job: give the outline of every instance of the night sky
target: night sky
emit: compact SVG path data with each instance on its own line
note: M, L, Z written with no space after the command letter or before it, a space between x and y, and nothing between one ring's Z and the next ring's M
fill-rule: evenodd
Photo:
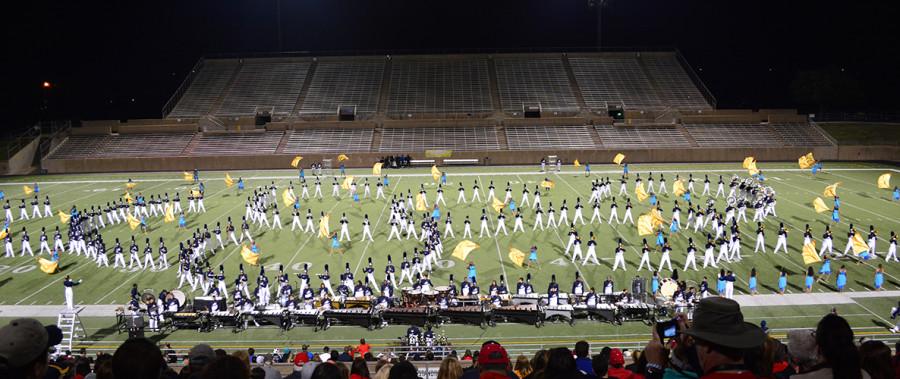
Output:
M262 53L284 51L344 51L361 53L458 51L462 49L489 49L568 48L597 46L597 16L586 0L469 0L440 2L433 0L247 0L113 1L95 2L41 0L17 4L22 9L4 13L5 46L1 107L5 120L5 134L41 119L116 119L161 117L161 108L201 56L228 53ZM791 83L802 72L824 71L853 86L854 98L833 100L827 108L900 110L900 26L900 5L894 1L747 1L609 0L603 10L602 45L608 47L678 47L719 100L719 108L812 107L792 95ZM278 35L278 1L282 28L280 47ZM50 91L40 88L44 80L52 84Z

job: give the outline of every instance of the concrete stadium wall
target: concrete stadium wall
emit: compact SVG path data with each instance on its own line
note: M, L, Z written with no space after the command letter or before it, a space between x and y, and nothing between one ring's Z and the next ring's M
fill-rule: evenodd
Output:
M583 163L609 163L619 151L627 156L627 161L631 163L727 162L738 162L751 155L761 162L773 162L777 161L796 162L797 157L812 151L817 159L829 161L885 161L900 162L900 146L839 146L810 148L794 147L772 148L702 148L680 149L622 149L499 151L453 152L452 158L478 158L481 164L506 165L534 164L547 155L558 155L566 164L577 158ZM179 171L197 168L205 170L234 170L279 169L289 168L289 163L295 155L243 155L187 157L131 158L45 159L42 166L50 173L111 172L140 171ZM354 153L345 163L347 167L369 167L388 153ZM334 159L337 154L304 153L304 161L307 165L325 158ZM427 159L424 152L409 154L415 159ZM436 158L437 163L441 164L441 158Z
M7 160L0 163L0 175L24 175L32 173L35 169L33 162L39 146L40 138L34 138L33 140L20 149Z

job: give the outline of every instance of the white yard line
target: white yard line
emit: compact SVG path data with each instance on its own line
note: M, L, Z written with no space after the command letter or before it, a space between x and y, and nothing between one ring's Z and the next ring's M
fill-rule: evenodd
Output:
M505 270L505 262L501 253L499 243L497 240L497 236L491 236L490 233L491 228L495 228L492 221L492 217L487 217L488 224L489 228L488 227L489 234L488 238L492 238L495 244L500 265L504 280L504 285L509 289L508 281L509 279L507 274ZM482 180L480 176L478 176L479 186L480 190ZM485 201L489 202L492 200L485 197Z

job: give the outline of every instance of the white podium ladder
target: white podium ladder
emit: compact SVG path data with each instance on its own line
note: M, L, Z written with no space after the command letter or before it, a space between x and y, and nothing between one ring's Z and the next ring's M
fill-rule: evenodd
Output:
M60 353L67 351L72 351L73 343L76 339L86 337L86 332L80 320L79 313L85 307L79 307L74 309L63 309L58 315L57 326L61 329L63 338L60 344L56 346L56 351Z

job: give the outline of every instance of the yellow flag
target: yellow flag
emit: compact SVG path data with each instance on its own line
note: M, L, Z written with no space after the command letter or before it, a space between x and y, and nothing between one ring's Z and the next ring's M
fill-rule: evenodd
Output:
M228 173L225 173L225 179L224 179L226 187L230 188L231 187L236 183Z
M542 188L551 189L555 187L555 183L553 181L549 180L543 180L540 184L540 185Z
M465 261L468 255L475 249L481 247L476 243L469 240L464 240L459 243L454 249L452 256L460 260Z
M504 208L505 204L505 203L500 201L495 197L493 197L492 202L492 208L498 213Z
M175 221L174 208L171 203L167 203L165 207L164 220L165 223L173 222Z
M816 197L813 201L813 206L815 210L817 213L821 213L829 210L830 209L824 202L822 198L818 197Z
M812 152L810 152L805 155L800 157L798 160L798 164L801 169L808 169L812 167L815 163L815 160Z
M812 263L821 262L821 259L818 254L816 250L816 242L811 240L810 243L804 245L802 251L802 255L804 264L808 265Z
M852 249L855 255L858 255L866 251L868 251L869 247L859 232L856 232L852 240Z
M290 165L295 168L297 168L298 167L300 162L303 158L302 156L297 156L293 158Z
M58 267L58 261L53 261L43 258L38 258L38 262L40 266L40 270L48 274L53 274L57 271Z
M59 211L58 216L59 214L60 222L60 223L64 223L62 224L68 223L71 217L71 216L61 211Z
M643 186L643 183L640 183L635 189L635 195L637 196L638 200L642 202L647 199L649 195L645 190Z
M877 181L877 185L879 189L889 189L890 187L890 183L891 175L890 173L887 173L880 175Z
M329 223L329 221L330 215L326 215L324 216L323 216L319 223L319 232L318 236L321 238L326 238L330 236Z
M375 163L372 168L372 174L376 176L380 176L383 163L379 162L377 163Z
M285 189L282 194L282 199L285 206L289 208L293 206L293 205L296 201L296 197L292 195L288 189Z
M518 266L523 266L525 260L526 254L521 251L515 248L511 247L510 246L508 255L510 260Z
M835 197L836 195L837 188L840 183L841 182L838 182L833 184L826 187L823 192L823 196L830 197Z
M639 216L637 223L638 232L640 236L653 235L655 232L654 222L652 216L648 214L643 215Z
M751 176L758 175L760 171L757 167L756 162L757 161L752 161L747 168L748 170L748 174Z
M655 207L650 210L649 214L651 217L653 221L654 225L654 227L657 227L667 222L660 212L659 207Z
M613 162L620 165L621 165L624 160L626 156L624 154L620 153L619 153L614 157Z
M755 162L755 158L751 156L745 158L742 164L742 167L746 169L749 169L751 164Z
M243 244L241 252L241 255L244 261L251 265L257 266L260 254L253 252L249 246Z
M581 165L578 159L575 159L573 163L574 165L574 167L580 167Z
M191 195L195 197L195 198L201 196L202 194L199 190L195 189L192 189L191 191Z
M188 172L183 172L183 179L186 181L193 181L193 174L192 174Z
M136 218L132 215L128 215L127 218L128 223L131 229L134 230L138 227L139 227L141 222Z
M126 193L123 198L127 203L132 204L134 200L130 193Z
M137 183L133 182L127 182L125 186L126 188L130 190L136 187Z
M349 158L348 156L344 154L340 154L337 159L338 159L338 163L339 162L345 161L350 159Z
M425 199L424 197L421 193L416 195L416 210L419 211L424 211L427 209L425 203Z
M8 228L3 229L5 230L0 231L0 239L5 239L8 235Z
M682 179L677 179L673 184L673 191L674 195L678 196L682 196L683 194L687 192L684 183Z
M432 170L431 168L431 173L434 181L438 182L442 174L440 170L438 169L436 165L433 165Z
M26 195L30 195L33 194L34 191L32 187L25 185L24 187L23 185L23 190Z
M354 177L352 176L347 176L342 183L341 186L344 190L349 190L352 183L353 183Z

